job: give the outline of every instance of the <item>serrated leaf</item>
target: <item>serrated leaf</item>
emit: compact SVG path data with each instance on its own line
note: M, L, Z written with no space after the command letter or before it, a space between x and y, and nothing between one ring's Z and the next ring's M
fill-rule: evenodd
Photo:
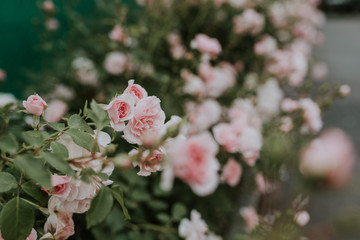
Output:
M93 146L95 139L89 134L76 129L68 129L70 130L66 131L66 134L70 136L76 144L84 148L90 152L92 151Z
M65 124L63 123L54 123L48 122L48 125L52 128L57 131L63 131L65 128Z
M187 209L185 205L181 203L178 202L173 205L171 215L173 220L179 221L187 215Z
M32 209L30 205L20 198L16 197L11 200L3 207L0 218L1 232L2 235L5 240L23 240L27 238L30 233L34 223L34 214Z
M31 181L28 181L28 182L21 184L21 187L24 192L36 200L42 203L46 203L48 200L48 194L41 190L40 186L37 185Z
M101 222L107 217L111 210L113 205L113 197L111 193L111 190L107 187L103 186L99 191L96 196L92 199L90 208L88 212L86 214L87 227L88 229L96 225Z
M22 133L23 136L25 141L32 146L33 146L36 148L38 148L42 146L45 140L49 138L49 134L47 132L43 131L28 131Z
M130 220L131 218L125 205L124 199L123 197L123 193L120 188L119 186L116 186L112 187L111 191L114 197L120 205L122 209L124 215L127 220Z
M64 159L69 157L69 154L67 148L62 144L57 142L53 142L52 141L51 146L52 151L60 156Z
M18 148L18 144L14 136L12 135L1 135L0 138L0 150L4 152L6 152L12 154L17 152Z
M53 167L61 172L71 176L75 176L75 172L71 168L67 161L63 160L65 159L55 153L46 152L42 152L40 155L45 161Z
M4 172L0 172L0 192L6 192L10 190L18 187L18 184L15 177L9 173Z
M43 163L39 158L35 158L34 156L30 155L20 155L22 156L18 156L14 159L14 163L17 168L24 172L26 176L42 186L47 188L52 190L52 186L50 180L50 174L49 170L45 167Z
M68 124L70 127L71 128L80 130L85 131L89 133L94 133L93 129L86 123L86 121L77 114L73 114L69 119Z

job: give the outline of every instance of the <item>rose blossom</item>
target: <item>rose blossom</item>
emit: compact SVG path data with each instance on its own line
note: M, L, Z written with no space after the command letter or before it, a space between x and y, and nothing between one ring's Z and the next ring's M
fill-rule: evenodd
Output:
M349 85L343 84L345 85L341 85L339 89L339 93L340 93L342 97L346 97L350 95L351 91L351 87Z
M49 12L54 11L54 4L52 0L47 0L43 2L42 6L44 10Z
M44 231L46 234L39 240L43 239L47 239L52 238L58 240L65 240L69 238L71 236L75 234L74 225L74 223L72 217L73 213L67 212L57 211L55 212L51 212L44 226Z
M111 125L115 130L116 131L123 131L125 128L125 121L129 120L133 117L134 109L134 103L135 105L134 99L132 95L128 93L126 93L113 99L105 109L106 111L107 109L109 117L111 120Z
M293 121L291 117L286 116L281 118L281 123L280 130L285 133L287 133L291 131L292 130L294 126Z
M71 190L69 184L71 180L71 177L67 176L63 176L57 175L56 174L51 176L51 183L54 188L54 191L48 190L50 189L42 188L42 189L50 195L62 198L67 198Z
M294 111L298 109L300 107L299 102L289 98L284 98L281 103L281 109L285 112L289 113Z
M272 37L268 35L265 35L259 42L255 43L254 50L257 55L265 55L265 56L270 54L274 51L276 50L277 46L276 40Z
M244 207L240 209L240 215L244 218L246 226L246 230L249 232L251 232L259 223L259 219L258 215L256 211L253 207Z
M126 68L127 62L128 61L126 55L121 52L117 51L114 51L107 54L104 61L104 67L107 72L114 75L118 75L124 72Z
M50 18L45 21L45 26L47 30L54 31L58 29L60 24L59 25L59 21L55 18Z
M259 113L263 120L267 122L272 118L277 115L280 111L280 103L283 98L283 92L281 88L280 88L277 80L273 78L271 78L267 80L265 84L258 86L257 91L258 101L257 105L257 109Z
M299 100L300 107L303 109L304 113L304 124L302 130L305 132L309 131L309 130L314 133L318 132L322 128L323 124L321 117L321 111L318 105L314 101L309 98L307 98Z
M6 72L2 69L0 69L0 82L4 81L6 78Z
M220 179L222 182L226 182L229 185L233 187L237 185L239 183L242 173L242 167L235 159L231 158L227 161L227 162L223 168L223 171L221 176Z
M220 123L213 128L214 137L217 142L224 147L227 152L233 153L237 152L239 149L238 143L237 142L237 138L238 136L235 131L231 124L224 123Z
M202 196L208 195L215 191L216 187L217 187L219 178L217 173L220 166L218 160L215 158L218 151L218 146L209 132L203 132L203 133L186 138L181 136L177 137L170 145L169 149L168 149L172 167L174 172L174 175L178 177L188 184L197 195Z
M315 81L319 81L324 79L327 76L328 72L328 68L326 64L322 62L321 62L314 64L312 71L311 76Z
M187 240L204 240L206 239L206 235L205 235L208 230L208 226L207 225L201 217L200 213L195 210L191 210L191 218L190 220L186 218L182 219L179 225L179 235Z
M308 212L306 211L300 211L295 214L294 219L298 225L302 227L306 225L307 225L307 224L310 220L310 216Z
M134 80L129 80L128 83L128 87L124 90L124 94L127 93L131 94L134 99L136 105L141 99L142 99L148 96L148 94L146 90L144 88L137 84L134 84Z
M139 162L133 162L134 167L139 166L140 170L137 174L140 176L149 176L152 172L156 172L162 170L162 163L164 159L164 153L163 149L156 149L155 151L154 149L150 155L149 149L144 152L143 152ZM129 152L129 156L135 156L139 153L138 150L134 149L133 150Z
M54 100L49 103L47 108L44 114L44 119L49 122L59 122L67 111L68 107L66 103L60 100Z
M324 132L316 139L311 142L303 149L300 164L300 169L303 174L309 176L325 178L330 187L340 187L346 184L351 177L356 156L353 144L348 135L339 129L332 129Z
M35 229L33 227L32 229L29 236L24 240L37 240L37 233ZM4 240L4 239L1 234L1 231L0 233L0 240Z
M188 102L186 105L186 112L190 122L192 131L199 132L203 130L205 130L217 122L218 122L221 116L221 107L217 101L210 99L206 100L201 104L197 104L193 102Z
M109 34L109 38L112 40L122 43L124 42L125 38L123 29L120 25L116 25Z
M197 34L195 37L195 39L191 41L191 46L193 49L197 49L199 51L204 54L208 54L214 57L216 57L221 53L222 49L222 48L218 40L214 38L210 38L210 37L204 34Z
M238 141L240 152L241 152L245 162L250 166L254 166L257 159L262 146L262 135L259 129L258 129L251 127L247 127L239 137L237 141Z
M155 142L162 131L164 125L165 119L165 114L160 105L160 100L154 96L149 96L151 97L146 97L140 100L137 104L134 111L134 115L132 119L128 123L124 131L124 137L129 143L141 145L144 137L148 134L152 135Z
M234 29L235 33L240 34L244 34L242 33L249 32L253 35L257 34L262 31L265 21L264 16L258 13L253 9L246 9L242 14L242 15L235 16L233 20L234 24Z
M95 66L94 62L90 59L86 57L77 57L72 61L71 65L74 70L75 70L75 74L77 79L80 83L88 85L95 86L98 84L98 73L95 67Z
M40 116L42 113L47 107L47 103L37 94L35 95L30 95L27 99L27 101L23 101L23 105L27 111L31 114L38 116Z

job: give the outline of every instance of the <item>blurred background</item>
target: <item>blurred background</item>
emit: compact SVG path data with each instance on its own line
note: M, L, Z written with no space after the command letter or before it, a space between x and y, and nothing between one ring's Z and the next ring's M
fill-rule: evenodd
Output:
M316 56L328 64L329 73L326 80L350 85L352 90L351 96L344 100L338 100L330 110L324 113L325 128L340 127L353 137L356 148L360 143L360 83L359 79L360 61L360 0L324 0L321 7L327 12L327 22L323 30L326 40L324 45L316 50ZM42 56L36 47L39 43L38 32L36 25L41 14L34 1L20 0L0 0L0 69L4 69L7 74L7 79L1 87L0 92L10 92L20 99L24 98L22 90L31 80L27 76L28 71L36 71L41 69L41 60ZM360 239L360 168L358 160L353 179L347 187L338 191L321 189L310 197L309 211L311 215L311 220L308 229L310 239L323 240L339 239L343 240ZM92 6L83 1L79 6L79 14L90 14ZM61 8L57 16L61 24ZM37 84L41 84L43 80L39 79ZM61 31L67 31L65 26Z

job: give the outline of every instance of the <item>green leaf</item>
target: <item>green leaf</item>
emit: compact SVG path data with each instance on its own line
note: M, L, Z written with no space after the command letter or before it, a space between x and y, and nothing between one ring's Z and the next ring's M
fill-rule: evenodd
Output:
M11 154L16 153L18 149L18 144L14 136L12 135L1 135L0 138L0 150L4 152L7 152Z
M86 121L77 114L73 114L69 119L68 124L70 127L71 128L80 130L85 131L89 133L94 133L93 129L88 125Z
M53 167L61 172L71 176L75 176L75 173L71 168L68 162L64 160L65 159L55 153L46 152L42 152L40 155L45 161Z
M18 184L15 177L9 173L4 172L0 172L0 192L6 192L10 190L18 187Z
M37 185L33 182L32 181L28 181L28 182L21 184L21 187L24 192L36 200L42 203L47 203L48 199L48 194L41 190L41 187Z
M170 221L170 219L169 215L168 215L165 213L160 213L156 215L156 218L160 221L164 223L166 223Z
M111 190L112 193L114 197L120 205L122 209L124 215L127 220L130 220L131 218L125 205L124 199L123 197L123 193L120 188L119 186L113 186Z
M92 200L91 205L89 210L86 214L87 227L88 229L98 224L104 220L107 217L111 210L113 205L113 197L111 193L111 190L107 187L103 186Z
M54 123L48 122L48 125L52 128L57 131L63 131L65 128L65 124L63 123Z
M27 238L30 233L34 223L34 214L32 209L30 205L20 198L16 197L11 200L3 207L0 218L1 232L2 235L5 240L23 240Z
M168 205L167 203L162 201L156 200L150 200L152 201L148 201L147 204L149 207L157 211L159 211L167 209Z
M38 183L42 186L47 188L52 190L52 186L50 180L50 174L49 170L45 167L43 163L39 158L35 158L34 156L30 155L20 155L22 156L18 156L14 159L14 163L16 167L24 172L26 176Z
M110 120L108 117L108 115L104 109L98 104L93 100L91 103L91 110L89 110L87 111L90 118L94 121L96 125L98 130L102 130L105 126L109 124Z
M179 202L178 202L174 204L172 208L172 213L171 211L172 219L178 221L179 221L184 217L187 215L187 209L185 205Z
M36 148L38 148L42 146L45 140L49 138L49 134L47 132L43 131L26 131L28 132L23 132L23 136L25 141L32 146L33 146Z
M64 159L64 158L68 158L69 156L68 150L67 149L63 144L56 142L52 142L51 144L51 148L54 153L60 156Z
M84 132L82 132L76 129L68 129L70 130L66 131L66 134L70 136L76 144L82 147L91 152L93 147L94 141L95 141L93 137L89 134Z

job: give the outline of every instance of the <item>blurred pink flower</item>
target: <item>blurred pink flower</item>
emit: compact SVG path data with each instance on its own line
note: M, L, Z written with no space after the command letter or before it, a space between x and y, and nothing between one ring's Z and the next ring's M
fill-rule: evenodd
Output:
M210 37L204 34L197 34L195 37L195 39L191 41L191 46L193 49L197 49L200 52L204 54L207 54L213 57L216 57L222 52L222 48L218 40L214 38L210 38Z
M45 0L42 4L43 9L46 11L50 12L54 11L55 7L53 1L51 0Z
M190 220L186 218L182 219L179 225L179 235L187 240L205 240L206 238L206 232L208 231L208 227L207 225L201 217L200 213L195 210L191 210L191 216Z
M294 219L297 224L302 227L306 225L307 225L307 224L310 220L310 216L308 212L306 211L300 211L295 214Z
M114 75L118 75L124 72L125 71L128 60L126 55L121 52L117 51L114 51L107 54L104 61L104 69L109 73Z
M276 40L272 37L268 35L266 35L262 37L260 41L256 42L254 48L256 54L259 55L265 55L265 56L269 55L274 51L277 49L277 44Z
M301 108L303 109L304 113L304 123L302 129L303 132L307 132L310 131L314 133L320 131L323 125L322 119L321 116L321 111L318 105L314 101L309 98L304 98L306 99L300 99L299 102Z
M343 85L341 85L339 89L339 94L340 92L341 96L346 97L350 95L351 93L351 87L349 85L345 84Z
M55 99L57 100L51 100L53 101L49 102L48 106L44 113L44 119L49 122L59 122L62 118L66 112L68 108L68 106L65 102Z
M264 26L265 21L264 16L260 14L253 9L249 8L244 11L241 15L235 16L233 20L234 24L234 29L235 33L240 34L244 34L242 33L248 32L253 35L255 35L261 32Z
M242 167L239 162L232 158L230 158L227 162L223 168L222 174L220 178L221 181L224 182L233 187L237 185L239 183L242 173Z
M45 22L45 26L47 30L54 31L58 29L60 24L59 25L59 21L57 19L53 18L48 18Z
M119 25L115 25L111 32L109 34L109 38L114 41L116 41L122 43L125 41L125 37L123 28Z
M245 222L246 228L247 231L250 232L259 224L259 219L258 215L256 211L253 207L242 207L239 212L240 214L243 218Z
M4 81L6 78L6 72L2 69L0 69L0 82Z

